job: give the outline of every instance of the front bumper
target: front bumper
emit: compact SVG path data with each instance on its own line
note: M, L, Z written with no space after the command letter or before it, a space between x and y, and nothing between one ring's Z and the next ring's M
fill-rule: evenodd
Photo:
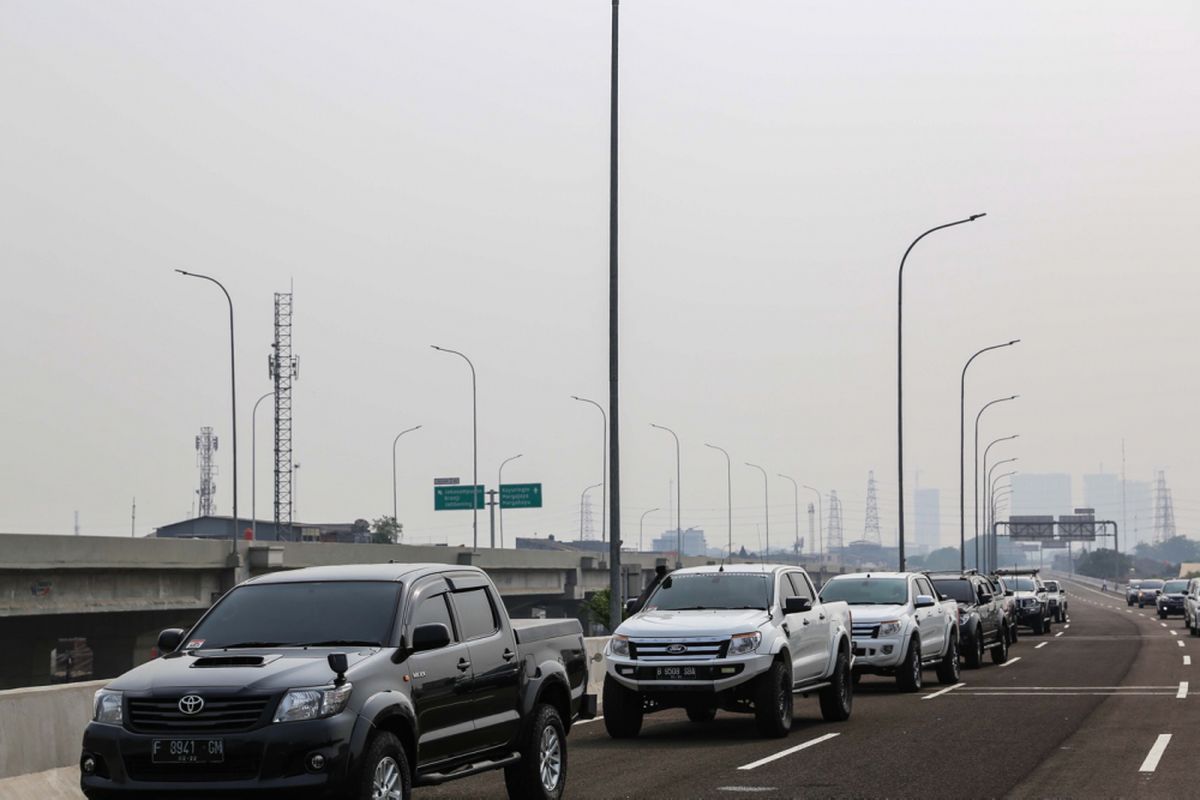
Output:
M1168 614L1184 614L1184 607L1183 603L1160 603L1156 605L1159 613Z
M695 659L660 660L633 659L606 654L606 671L616 682L629 689L641 692L669 692L678 691L719 693L751 681L768 670L774 660L774 656L768 653L755 653L743 656L699 660ZM657 679L658 668L694 669L694 677L665 679Z
M1020 607L1017 611L1017 618L1019 623L1025 625L1032 625L1035 621L1044 620L1047 614L1045 609L1040 605L1034 605L1029 607Z
M862 671L893 669L901 664L905 656L905 645L906 639L900 636L881 638L855 637L852 641L855 670Z
M81 773L81 787L88 796L103 796L105 792L142 793L148 798L171 796L181 792L210 794L260 792L287 792L289 797L303 796L324 797L339 791L349 774L352 735L359 718L351 710L327 719L273 724L238 733L136 733L121 726L91 722L85 730L80 763L91 757L96 765L92 774ZM155 739L223 739L225 759L219 764L172 765L152 763L152 748ZM309 758L318 752L326 760L321 770L308 769Z

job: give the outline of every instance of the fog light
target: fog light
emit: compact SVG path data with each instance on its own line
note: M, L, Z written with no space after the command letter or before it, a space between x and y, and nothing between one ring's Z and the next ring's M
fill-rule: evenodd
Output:
M90 755L83 758L81 764L81 768L84 774L90 775L94 774L96 767L96 762Z
M885 655L889 655L893 653L893 645L884 645L882 649Z
M309 768L313 771L319 771L323 769L326 763L326 759L321 753L314 753L309 758Z

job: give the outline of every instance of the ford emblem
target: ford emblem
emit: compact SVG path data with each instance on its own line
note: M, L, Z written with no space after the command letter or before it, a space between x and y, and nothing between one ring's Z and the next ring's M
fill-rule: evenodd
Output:
M180 712L186 715L195 715L201 712L204 707L204 699L197 695L194 694L185 696L179 701L178 706Z
M685 653L689 650L685 645L679 644L673 644L666 647L666 652L671 655L680 655Z

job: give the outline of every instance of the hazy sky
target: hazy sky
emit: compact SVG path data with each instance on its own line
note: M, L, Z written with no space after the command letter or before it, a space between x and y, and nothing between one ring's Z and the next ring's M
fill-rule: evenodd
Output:
M580 491L601 478L600 414L569 395L606 399L609 17L607 1L182 3L0 0L0 270L0 531L69 533L76 508L85 534L129 535L129 500L137 496L139 534L187 515L198 480L193 441L202 424L221 436L218 512L232 511L226 308L217 287L175 275L176 266L222 279L236 302L242 513L250 514L250 406L268 384L273 295L295 281L295 346L303 369L294 393L299 520L342 521L391 513L391 437L421 423L400 445L400 515L411 541L469 541L470 512L432 512L433 476L471 476L470 376L462 360L430 350L431 342L466 351L478 366L480 479L492 487L500 460L520 452L505 481L543 481L546 508L505 514L507 536L578 532ZM626 0L621 7L622 518L628 543L647 508L647 535L667 528L668 481L674 477L674 442L649 422L674 426L683 441L683 522L725 539L725 462L706 440L734 455L734 541L753 547L762 507L762 478L745 460L770 470L772 543L791 541L793 492L778 471L843 497L848 540L861 536L868 469L876 472L885 542L895 529L895 276L902 250L925 228L985 210L988 218L925 239L906 267L907 484L942 488L943 537L957 539L958 378L964 360L978 348L1020 336L1022 345L979 358L969 381L968 408L1017 391L1023 399L988 413L984 436L1022 435L1008 451L1026 472L1118 470L1124 436L1131 479L1167 469L1181 533L1200 523L1195 423L1200 174L1200 7L1193 2L840 3ZM270 517L270 413L259 413L259 516Z

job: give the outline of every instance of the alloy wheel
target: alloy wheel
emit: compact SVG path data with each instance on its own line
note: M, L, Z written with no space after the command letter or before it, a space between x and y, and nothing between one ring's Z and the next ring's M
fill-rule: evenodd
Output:
M562 769L562 750L561 741L556 730L548 724L543 731L539 748L539 773L543 788L549 793L553 793L557 788L561 779Z
M378 762L374 772L372 784L372 800L402 800L402 784L399 766L391 756L386 756Z

